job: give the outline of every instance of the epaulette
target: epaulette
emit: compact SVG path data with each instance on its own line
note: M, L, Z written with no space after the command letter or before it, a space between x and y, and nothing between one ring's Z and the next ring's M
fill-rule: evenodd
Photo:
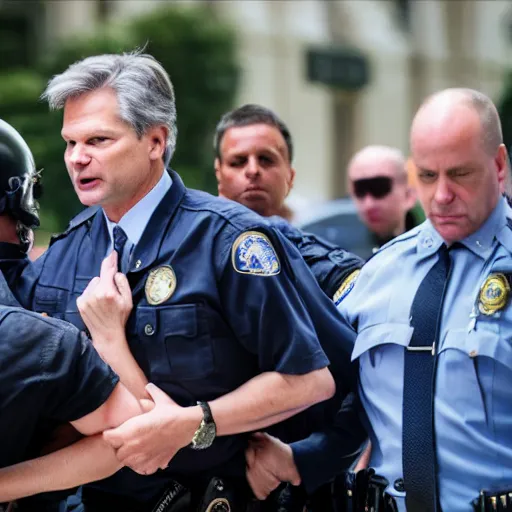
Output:
M416 237L423 228L423 223L417 226L410 230L400 235L399 235L382 246L377 252L380 252L394 245Z
M101 207L96 205L87 208L74 217L69 223L65 231L61 233L53 235L50 240L50 246L56 241L67 236L69 233L89 220L94 216Z
M367 259L366 263L367 263L376 256L381 254L388 249L396 245L401 243L412 239L418 236L419 232L423 229L423 223L391 240L375 251L370 258Z

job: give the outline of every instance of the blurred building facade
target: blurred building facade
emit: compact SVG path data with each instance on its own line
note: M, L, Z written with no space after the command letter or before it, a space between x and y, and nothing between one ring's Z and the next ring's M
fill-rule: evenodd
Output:
M408 130L413 113L427 94L446 87L460 86L477 88L499 101L505 75L512 67L512 2L508 0L148 0L84 0L62 1L53 0L27 1L0 0L0 9L16 11L23 5L24 14L37 24L36 37L40 37L42 49L64 37L92 31L98 22L131 17L169 3L185 6L203 3L236 26L240 40L239 52L243 75L238 103L260 103L274 109L290 126L296 145L296 193L315 202L341 196L345 194L345 166L353 153L367 144L388 144L408 152Z

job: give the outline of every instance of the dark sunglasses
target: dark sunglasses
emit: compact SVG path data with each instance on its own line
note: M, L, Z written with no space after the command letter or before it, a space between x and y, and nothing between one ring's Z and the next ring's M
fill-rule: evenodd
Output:
M368 194L378 199L384 197L390 193L392 189L392 178L383 176L381 176L372 178L355 180L353 183L354 191L355 196L360 199L364 198Z

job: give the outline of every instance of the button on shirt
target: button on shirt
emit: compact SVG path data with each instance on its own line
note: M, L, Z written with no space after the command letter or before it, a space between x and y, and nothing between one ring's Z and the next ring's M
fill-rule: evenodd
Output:
M443 307L438 340L434 414L438 482L442 511L468 512L472 510L471 501L478 497L480 490L512 489L512 306L509 299L502 308L490 314L482 313L479 306L481 288L491 274L502 273L509 281L512 274L512 211L504 199L500 199L496 208L479 230L464 240L450 251L452 263ZM358 331L352 359L359 360L360 395L369 423L372 446L371 467L390 482L388 492L398 499L399 510L405 510L405 494L393 483L402 478L402 423L404 348L409 345L413 331L409 319L412 302L421 282L437 260L437 252L444 241L427 220L422 225L394 240L369 261L362 271L354 288L339 305L339 310Z

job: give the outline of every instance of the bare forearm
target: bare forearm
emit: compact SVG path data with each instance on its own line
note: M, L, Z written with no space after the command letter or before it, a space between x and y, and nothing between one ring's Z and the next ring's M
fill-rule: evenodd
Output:
M28 461L9 467L0 469L0 502L6 502L35 494L71 488L90 482L103 479L113 474L122 467L116 457L113 449L99 435L83 439L70 446L40 458Z
M148 382L147 378L130 351L126 342L122 344L109 344L103 348L100 344L97 348L98 352L104 361L111 366L114 371L118 374L121 381L130 392L138 399L145 399L150 398L145 389Z
M217 426L217 434L222 436L251 431L260 429L284 420L316 403L326 399L331 395L330 381L333 378L319 370L303 376L291 375L285 375L274 372L263 373L255 377L232 392L209 403Z

